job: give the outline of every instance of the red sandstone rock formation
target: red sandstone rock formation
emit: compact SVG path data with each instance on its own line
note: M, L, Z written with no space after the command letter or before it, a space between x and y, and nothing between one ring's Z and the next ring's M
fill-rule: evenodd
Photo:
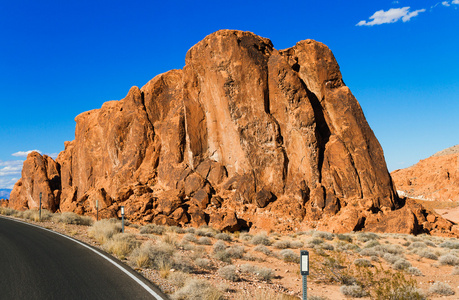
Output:
M222 30L208 36L189 50L183 70L173 70L157 76L140 89L134 86L123 100L107 102L99 109L77 115L75 140L67 143L54 164L50 158L31 154L25 163L22 179L17 183L11 196L10 205L16 208L36 207L37 192L45 192L48 208L93 215L97 199L101 215L107 217L119 216L119 206L124 205L129 219L136 222L196 226L208 224L222 230L256 229L292 230L314 226L340 232L369 228L376 231L419 232L425 230L418 219L427 215L414 213L397 198L380 146L368 124L357 101L343 82L338 65L331 51L324 45L312 40L301 41L291 48L281 51L274 49L271 41L248 32ZM390 221L399 216L401 211L406 215L413 214L407 223Z
M426 159L420 161L416 164L408 168L394 171L391 174L398 190L404 195L413 198L424 200L449 201L459 201L459 145L441 151Z

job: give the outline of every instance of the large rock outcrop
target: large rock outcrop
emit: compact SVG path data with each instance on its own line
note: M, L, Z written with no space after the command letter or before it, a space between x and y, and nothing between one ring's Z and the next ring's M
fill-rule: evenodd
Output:
M397 197L385 163L382 149L367 122L359 104L343 81L335 58L327 46L312 40L305 40L286 50L276 50L269 39L259 37L249 32L222 30L208 36L187 52L185 68L158 75L140 89L134 86L123 100L107 102L99 109L83 113L76 117L75 141L68 142L54 164L59 176L58 184L50 180L48 168L37 167L37 173L30 172L32 167L24 168L21 180L17 183L11 196L10 205L17 208L35 207L37 192L44 191L56 209L90 215L94 213L97 199L103 217L119 216L119 207L124 204L128 219L136 222L196 226L208 224L223 230L258 229L291 230L309 227L328 228L338 232L365 229L366 224L385 224L384 220L393 218L403 204ZM411 224L397 224L391 228L372 225L374 231L424 231L423 226L415 227ZM36 153L29 156L24 166L43 165Z
M459 201L459 144L439 152L428 158L420 161L416 164L408 168L396 170L391 173L397 188L402 195L423 200L446 201Z

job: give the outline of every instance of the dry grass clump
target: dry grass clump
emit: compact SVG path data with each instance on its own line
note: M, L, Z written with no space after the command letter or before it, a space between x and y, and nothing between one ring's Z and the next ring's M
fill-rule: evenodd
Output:
M197 239L193 233L187 233L183 236L182 241L183 242L190 242L197 243L198 240Z
M178 271L176 272L172 272L167 278L169 283L170 283L175 287L179 289L182 288L190 277L186 274L182 272Z
M51 219L53 215L53 213L45 209L42 209L41 214L41 218L40 218L38 210L27 210L22 212L17 212L13 215L27 220L31 220L36 222L43 221L47 221Z
M133 234L129 234L117 233L110 239L106 241L103 247L106 251L116 256L121 259L123 259L129 255L135 248L139 247L140 243Z
M358 258L353 261L353 264L359 267L371 267L373 266L371 262L370 261L366 259Z
M260 252L268 256L271 256L272 255L272 251L270 249L263 245L257 245L254 249L254 251Z
M369 232L359 232L357 235L357 240L358 240L362 242L367 242L371 240L375 240L381 238L377 234Z
M210 238L208 237L202 236L204 237L200 237L197 242L198 244L203 245L212 245L212 242Z
M416 254L420 256L421 257L427 258L433 260L438 260L438 256L436 255L432 252L426 249L415 249L411 252L414 254Z
M394 270L405 270L411 267L411 263L407 260L402 258L394 262L392 266Z
M103 244L107 241L114 235L121 232L121 222L115 219L104 219L94 223L92 227L88 229L88 235L94 238L100 242L102 244Z
M233 282L241 280L234 265L229 265L221 268L217 270L218 275L227 280L233 281Z
M244 264L240 266L241 272L255 275L259 280L261 280L269 282L275 276L275 272L272 269L264 267L261 268L250 264Z
M221 240L230 242L231 240L232 242L232 238L229 234L225 233L219 233L215 235L215 238Z
M268 290L259 290L249 299L254 300L295 300L299 299L297 297L281 293ZM238 298L238 300L245 300L248 298L245 296L242 298ZM308 297L309 300L314 299Z
M321 231L314 231L312 235L313 238L320 238L328 240L333 240L335 235L332 233Z
M429 288L429 292L435 294L446 296L454 295L455 293L453 289L447 284L443 282L436 282Z
M188 279L182 288L178 290L172 295L172 299L177 300L223 300L224 298L220 291L206 281L201 279Z
M82 216L72 212L65 212L61 213L55 213L52 217L53 221L62 223L67 224L81 225L88 226L93 225L94 221L91 217L86 216Z
M438 260L441 265L446 265L455 266L459 265L459 257L456 256L451 254L447 254L440 256Z
M269 238L266 233L261 233L252 237L250 241L253 245L260 245L270 246L272 243L270 239Z
M172 262L172 266L173 268L181 271L187 273L191 273L195 271L195 268L193 263L189 255L187 255L180 253L175 252L173 255Z
M161 235L166 231L166 227L161 225L152 224L148 224L139 228L141 229L139 230L140 234L152 234Z
M366 291L360 286L355 284L351 285L344 285L340 287L340 292L346 296L352 297L355 298L360 298L365 297L368 295Z
M218 231L208 226L204 226L206 225L202 226L195 231L195 234L199 236L212 237L214 237L218 232Z
M164 267L171 264L173 255L175 251L174 246L170 244L162 242L155 244L150 241L144 243L138 248L134 249L131 254L129 258L132 261L139 267L151 267L154 269L158 270L162 267Z
M300 261L300 257L298 254L293 251L289 249L284 249L279 252L279 257L285 262L299 263Z
M11 208L7 207L0 207L0 214L2 215L9 216L13 216L18 213L17 212L17 211Z
M211 270L213 269L213 265L212 261L206 258L198 258L195 260L195 264L199 267L206 270Z
M453 249L459 249L459 241L453 240L447 240L449 241L445 241L439 245L439 247Z
M254 236L246 232L242 232L241 234L240 232L239 238L240 240L245 241L251 241L253 237Z
M299 248L303 246L303 242L299 241L284 240L280 240L275 242L271 245L275 248L282 249L292 248L294 249Z
M417 268L415 267L410 267L406 269L406 272L409 274L416 276L423 276L422 272Z
M351 236L347 234L337 234L336 236L340 241L344 241L350 243L352 243L353 240Z

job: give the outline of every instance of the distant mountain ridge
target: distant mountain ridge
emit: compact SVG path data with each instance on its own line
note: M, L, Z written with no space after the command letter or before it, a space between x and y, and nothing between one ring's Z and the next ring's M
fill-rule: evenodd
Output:
M0 189L0 199L9 199L11 191L13 190L11 189Z

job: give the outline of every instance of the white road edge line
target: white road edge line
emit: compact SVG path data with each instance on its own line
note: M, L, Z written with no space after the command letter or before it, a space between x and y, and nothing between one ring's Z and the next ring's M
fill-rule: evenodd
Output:
M92 251L97 254L111 263L123 272L140 285L150 294L158 299L161 299L166 300L139 279L133 275L122 266L113 260L98 251L87 245L75 239L55 231L29 223L22 221L10 218L5 218L7 217L0 216L2 218L14 221L25 224L44 230L48 231L66 238Z

